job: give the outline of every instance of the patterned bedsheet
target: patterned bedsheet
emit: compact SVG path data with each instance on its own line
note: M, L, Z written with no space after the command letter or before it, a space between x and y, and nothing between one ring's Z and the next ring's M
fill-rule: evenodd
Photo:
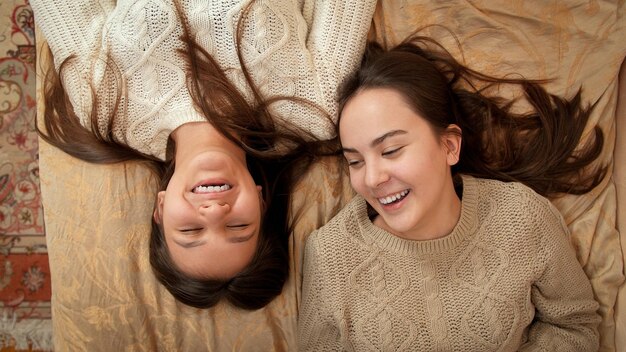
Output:
M0 347L9 345L22 349L28 348L28 344L38 349L51 348L52 342L50 298L51 288L39 182L38 139L35 130L36 92L35 39L33 14L26 0L9 0L0 3Z

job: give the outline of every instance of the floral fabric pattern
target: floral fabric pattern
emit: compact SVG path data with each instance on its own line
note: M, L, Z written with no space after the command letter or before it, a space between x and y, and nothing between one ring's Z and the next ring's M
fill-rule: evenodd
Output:
M35 341L32 336L43 335L51 336L50 323L51 312L50 305L51 287L39 182L38 141L35 125L36 105L36 88L35 41L33 13L27 0L11 0L0 3L0 347L12 346L20 350L27 349L29 345L45 349L52 342Z

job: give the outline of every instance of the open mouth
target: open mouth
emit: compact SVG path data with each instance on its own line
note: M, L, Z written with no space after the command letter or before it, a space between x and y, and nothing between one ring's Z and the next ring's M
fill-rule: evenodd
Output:
M378 198L378 201L383 205L388 205L399 202L405 198L410 192L410 191L411 190L407 189L392 195L382 198Z
M197 187L193 188L192 192L197 194L216 193L222 192L230 190L232 186L228 184L202 184L204 185L195 186Z

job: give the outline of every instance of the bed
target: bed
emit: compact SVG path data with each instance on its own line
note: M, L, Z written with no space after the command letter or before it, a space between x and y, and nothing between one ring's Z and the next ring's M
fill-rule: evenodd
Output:
M156 181L145 166L133 163L105 166L95 166L74 159L41 141L40 152L41 183L52 284L52 311L55 351L295 351L301 264L304 240L311 231L326 222L352 195L346 176L333 159L322 159L299 186L294 206L302 211L291 240L291 275L281 295L263 310L247 312L222 304L208 310L191 308L177 302L154 278L148 260L148 238ZM623 1L571 0L529 4L523 1L496 0L486 1L382 0L377 7L370 33L370 38L387 43L395 43L418 27L426 27L422 33L435 37L469 66L494 75L515 74L530 78L551 78L548 91L571 97L582 84L584 100L596 105L587 132L596 123L605 131L606 141L600 161L609 165L609 175L593 192L582 196L568 196L551 199L566 219L578 258L591 281L602 318L600 327L602 351L626 351L626 290L624 286L624 257L626 242L626 215L626 53L626 6ZM47 59L42 48L43 38L38 37L40 67L46 68ZM459 51L455 36L464 50ZM502 94L517 94L503 90Z

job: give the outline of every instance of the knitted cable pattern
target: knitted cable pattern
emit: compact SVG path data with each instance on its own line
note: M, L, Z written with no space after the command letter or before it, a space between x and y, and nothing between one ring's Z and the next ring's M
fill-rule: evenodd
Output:
M73 55L75 59L67 66L62 78L73 106L85 126L90 126L88 119L92 107L90 82L95 82L100 103L98 112L102 126L106 126L112 102L110 80L103 81L104 62L114 65L122 74L122 85L128 94L113 129L115 137L137 150L163 159L168 135L183 123L205 120L194 108L186 86L186 63L177 51L185 46L179 39L183 29L172 1L156 0L78 0L70 2L59 0L32 0L31 4L40 27L54 55L56 68L67 58ZM272 107L278 118L310 132L318 138L331 138L334 133L333 119L336 115L335 89L338 85L360 62L376 1L304 0L256 0L243 21L242 54L256 84L265 96L294 96L318 105L321 111L302 103L283 102ZM237 24L250 0L201 1L181 1L183 13L188 19L197 40L220 64L234 84L250 97L249 88L245 82L235 49Z
M309 236L305 248L302 295L299 319L299 343L301 351L448 351L452 350L475 351L592 351L597 349L599 317L589 282L576 258L567 236L567 230L560 215L547 200L521 184L479 179L464 176L461 217L453 232L442 238L425 241L410 241L395 236L373 225L368 217L365 200L358 196L327 224Z

